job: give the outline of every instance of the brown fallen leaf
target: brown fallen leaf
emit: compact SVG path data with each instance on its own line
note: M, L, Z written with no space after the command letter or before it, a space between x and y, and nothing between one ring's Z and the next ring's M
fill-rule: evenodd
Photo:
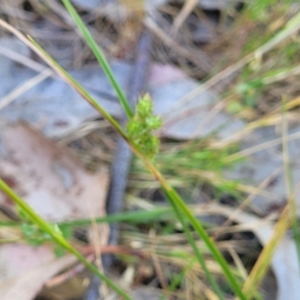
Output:
M12 244L7 244L0 247L0 290L1 300L10 300L14 299L27 300L32 300L41 289L47 280L62 270L68 267L76 262L76 258L71 255L67 255L57 259L49 246L33 247L28 245Z
M44 218L49 221L57 222L66 220L86 218L105 215L105 201L108 185L108 173L105 169L99 170L97 174L92 174L86 171L80 163L68 149L57 146L54 142L48 140L42 136L36 131L25 125L18 125L5 127L0 133L0 137L3 150L0 156L0 175L11 187L15 189L32 208ZM1 204L13 207L13 203L1 194L0 199Z
M105 202L109 179L108 173L105 168L100 170L95 174L89 173L69 150L58 146L52 141L45 138L35 130L24 124L20 124L12 126L3 126L0 133L0 176L9 185L38 213L47 220L53 222L105 216ZM32 300L40 290L46 281L67 267L76 262L76 258L69 255L60 258L56 258L50 246L32 247L28 245L12 244L0 245L0 291L1 299L9 300L13 299ZM0 191L0 204L12 211L16 211L14 203ZM108 226L104 225L100 226L98 243L106 244L108 237ZM9 233L5 232L7 239ZM1 234L4 229L0 228Z

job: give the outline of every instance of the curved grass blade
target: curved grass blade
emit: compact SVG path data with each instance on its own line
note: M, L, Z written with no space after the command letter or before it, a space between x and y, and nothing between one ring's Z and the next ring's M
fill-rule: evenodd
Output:
M89 269L93 272L110 287L115 291L122 297L127 300L132 300L125 291L124 291L112 281L103 274L99 272L97 268L92 264L86 260L84 256L82 255L75 249L68 242L62 235L60 231L55 229L55 228L36 213L28 204L7 185L1 178L0 181L0 189L9 197L20 207L26 212L31 221L40 227L44 231L50 235L55 242L70 252L74 255Z
M268 270L270 263L276 248L280 242L283 238L286 232L291 225L293 216L292 210L289 202L285 207L280 216L274 227L273 234L269 242L265 246L260 254L245 283L244 284L243 289L244 293L248 295L250 300L257 290L259 284Z
M103 70L106 76L110 82L117 94L119 100L128 118L130 118L134 115L129 103L123 91L119 85L103 52L98 45L85 25L82 20L69 0L62 0L62 1L69 13L72 17L80 30L83 36L96 58Z
M174 210L179 220L183 226L185 234L189 243L192 247L196 256L196 257L202 268L204 272L206 277L211 285L213 289L221 300L224 300L224 296L220 288L212 275L208 269L206 265L205 260L202 254L198 248L195 242L193 237L190 232L187 226L186 221L184 218L184 214L182 214L178 208L173 202L174 201L170 201L172 204ZM164 191L167 196L168 192Z
M224 274L235 293L240 299L245 300L247 299L236 279L230 270L228 264L223 256L214 243L210 238L202 225L199 220L196 219L189 209L182 200L175 190L170 187L169 189L164 189L164 191L171 203L174 203L177 215L180 219L180 215L182 214L188 219L190 223L198 234L202 239L210 251L215 260L217 261L222 269ZM199 259L197 256L197 251L195 251L196 257ZM175 198L178 201L174 202Z

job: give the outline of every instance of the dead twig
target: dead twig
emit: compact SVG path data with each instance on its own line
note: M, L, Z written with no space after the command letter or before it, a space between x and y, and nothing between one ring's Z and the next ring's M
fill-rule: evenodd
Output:
M127 180L130 169L130 167L132 156L132 152L126 143L122 138L118 138L116 151L113 164L112 164L110 189L107 201L107 213L112 214L120 212L123 206L123 200L127 184ZM152 33L146 29L142 34L137 47L137 57L130 84L128 98L131 105L134 108L139 95L140 95L144 88L146 79L147 72L150 60L150 50L152 42ZM98 277L94 276L88 289L84 299L87 300L91 300L98 299L98 288L100 284ZM117 244L119 233L119 227L117 223L113 223L110 228L110 235L109 244L113 245ZM103 264L106 269L113 263L113 255L105 255L103 258ZM124 116L121 122L124 127L126 123L127 118Z

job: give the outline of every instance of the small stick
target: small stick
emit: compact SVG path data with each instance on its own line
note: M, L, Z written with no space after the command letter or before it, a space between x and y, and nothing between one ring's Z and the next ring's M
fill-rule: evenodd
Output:
M104 245L106 246L101 246L101 253L104 254L120 254L134 256L141 258L147 258L149 255L145 252L139 249L134 249L122 246L116 245ZM94 245L88 245L83 247L79 250L84 256L86 256L95 253L95 249Z
M127 178L130 170L130 166L132 158L132 152L123 138L119 137L117 142L117 146L114 159L112 166L111 180L110 189L107 201L107 213L110 214L118 213L122 211L123 203L123 199L127 184ZM131 106L134 109L138 98L144 88L150 59L150 46L152 42L152 35L149 31L145 31L141 37L137 49L137 57L133 71L129 88L128 98ZM111 224L110 244L116 244L118 240L118 223ZM128 119L124 116L121 122L124 127Z
M44 287L48 289L53 288L57 286L62 284L75 276L85 270L85 268L86 268L84 264L80 263L71 268L65 272L54 277L47 281L44 285ZM91 262L94 260L95 256L96 255L92 254L87 257L86 256L87 261Z
M75 276L85 270L85 264L79 263L73 267L63 273L56 276L52 278L45 283L44 287L49 289L57 286L62 284ZM121 246L115 245L106 245L101 247L101 254L123 254L140 257L141 258L145 258L149 256L149 255L138 250L127 248ZM92 262L95 258L95 249L94 245L88 245L78 249L80 253L84 255L89 262Z
M117 145L111 172L111 180L109 193L107 201L107 205L106 209L108 214L118 213L122 211L124 194L126 189L128 176L132 158L132 153L126 142L120 137L117 139ZM140 94L144 91L148 68L150 61L150 50L153 38L152 33L145 29L141 36L137 46L137 53L130 84L129 83L128 99L133 110ZM93 276L90 285L84 298L84 300L94 300L99 299L99 289L100 281L98 277ZM116 245L119 237L119 226L116 222L110 225L110 232L109 245ZM103 265L106 270L113 264L113 255L103 255ZM122 126L124 127L128 119L124 115L121 121Z

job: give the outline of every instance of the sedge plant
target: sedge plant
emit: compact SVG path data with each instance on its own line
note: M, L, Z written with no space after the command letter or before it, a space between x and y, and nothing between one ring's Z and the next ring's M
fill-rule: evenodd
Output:
M126 98L122 92L102 52L83 23L76 11L69 1L63 1L66 7L78 26L88 44L91 48L110 81L117 94L127 116L129 120L126 132L117 121L107 112L98 103L89 93L44 50L33 40L26 37L2 20L0 20L1 25L12 32L38 54L72 87L100 113L106 118L115 129L126 141L132 150L143 162L153 176L158 180L178 219L181 222L188 240L195 252L197 258L215 292L220 299L224 299L222 291L206 266L204 257L198 248L187 224L193 227L199 238L203 240L215 259L220 265L229 284L235 294L241 299L247 299L241 289L240 283L231 270L227 262L213 241L211 240L200 221L196 218L179 195L169 184L157 168L153 161L154 155L158 148L157 140L152 136L151 131L159 126L159 119L152 115L151 103L149 100L139 102L135 116L133 113ZM2 181L0 181L0 188L12 198L28 215L32 222L37 224L57 242L63 247L75 255L108 284L112 288L121 295L124 299L128 299L128 295L113 283L90 264L60 235L44 220L39 216L16 194ZM147 113L150 124L137 124L140 119L139 114ZM144 140L154 149L143 149L142 145ZM139 133L133 125L135 122L137 126L145 126Z
M151 102L142 100L139 105L135 115L132 110L124 93L118 84L106 59L102 51L97 44L69 0L61 0L79 28L83 37L91 49L106 75L115 90L121 104L129 120L127 130L124 130L118 122L67 72L44 50L31 38L27 38L18 31L4 21L0 19L0 25L14 34L34 51L43 59L72 87L104 117L109 121L112 126L126 141L134 153L145 165L151 174L156 178L170 203L173 210L176 216L181 223L185 232L186 236L194 251L197 259L204 271L218 298L223 299L224 296L216 281L207 269L204 258L196 244L188 226L191 226L199 237L204 242L214 258L219 264L225 276L235 295L240 299L248 299L247 293L257 286L257 280L251 281L251 275L242 291L240 283L231 270L227 262L215 244L210 238L201 223L191 211L176 191L172 188L168 182L160 172L154 162L154 157L158 149L158 141L151 132L159 126L159 119L152 115ZM104 281L124 299L131 299L128 295L108 278L101 273L68 243L57 226L51 225L42 218L2 180L0 180L0 188L26 213L28 218L62 247L72 253L90 269ZM255 54L254 58L258 55L262 55L284 39L289 34L296 31L300 26L300 14L297 14L278 35L261 47ZM252 60L253 56L249 55L236 66L232 69L240 68ZM148 124L142 124L139 114L146 113L150 123ZM209 87L218 78L213 78L202 90ZM257 270L265 270L268 266L257 265ZM269 248L274 248L278 242L277 238L272 245L270 243ZM252 278L255 278L257 271L253 269ZM145 141L148 146L144 149ZM285 225L282 233L287 229ZM286 217L282 218L286 221Z
M122 129L118 131L128 143L134 153L141 159L152 175L156 178L169 201L179 221L181 222L188 240L194 250L197 259L204 271L215 292L221 300L224 297L218 285L207 269L204 258L196 245L187 225L192 226L197 234L204 242L211 253L222 269L225 276L236 296L240 299L247 299L252 297L257 289L258 284L269 265L272 255L280 239L276 235L276 228L274 231L274 237L265 248L263 253L256 264L245 284L242 291L238 281L231 271L229 266L224 258L214 243L210 238L201 223L189 209L180 196L169 184L157 168L153 160L153 156L142 149L133 136L130 136L130 132L124 132ZM300 14L298 11L277 34L255 51L239 61L230 70L229 66L229 73L233 71L241 68L247 64L260 58L267 52L299 30L300 26ZM104 56L69 0L61 0L81 31L84 38L92 50L103 69L108 64ZM289 214L283 214L276 226L280 228L281 237L288 227L289 221ZM36 48L40 49L46 59L56 70L62 76L64 71L35 43ZM134 116L130 111L126 111L126 98L119 97L120 102L126 112L129 119L129 123ZM114 77L111 73L108 77L117 93L120 89L116 81L110 80ZM208 88L210 84L213 85L214 80L217 81L218 76L210 80L204 87ZM83 90L82 87L76 86L76 82L73 86L79 92ZM156 149L157 150L154 139L151 143L155 154ZM91 103L98 107L98 110L101 114L101 109L90 97ZM147 135L156 127L148 127ZM218 75L221 76L225 73L228 73L228 69L226 69ZM291 210L289 203L286 209ZM66 78L70 78L66 72ZM265 257L269 258L264 262ZM141 131L141 135L145 134Z

